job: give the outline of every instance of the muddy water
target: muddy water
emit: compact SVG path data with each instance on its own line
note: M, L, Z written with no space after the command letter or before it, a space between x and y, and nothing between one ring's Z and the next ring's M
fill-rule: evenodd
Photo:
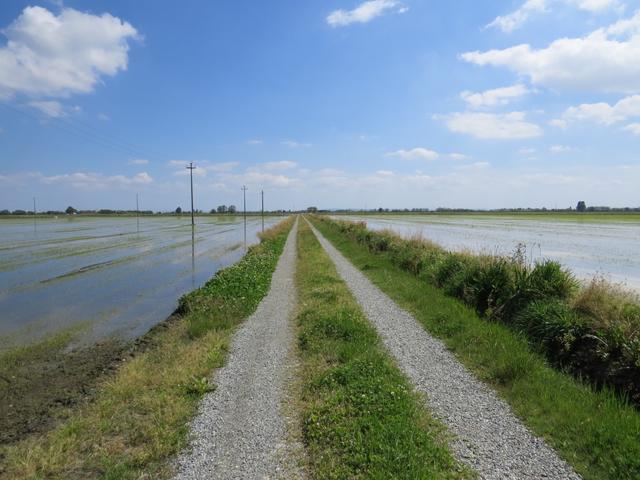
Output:
M238 260L244 253L242 217L217 218L211 217L197 217L193 248L190 217L142 217L138 228L135 218L64 217L54 219L39 219L35 227L32 220L0 219L0 348L37 340L50 333L77 327L83 342L92 342L114 337L127 340L140 336L155 324L163 320L174 310L181 295L200 286L218 270ZM261 224L260 219L248 217L247 238L249 244L257 242ZM282 219L266 217L265 228Z
M420 235L450 250L457 251L467 250L502 255L512 255L520 243L526 247L527 258L531 261L550 259L558 261L571 270L581 279L589 280L598 274L616 283L623 283L629 288L640 291L640 222L620 221L602 222L586 222L482 216L469 217L459 216L447 216L409 215L403 216L373 216L361 217L351 216L338 218L366 221L371 229L390 229L404 236Z

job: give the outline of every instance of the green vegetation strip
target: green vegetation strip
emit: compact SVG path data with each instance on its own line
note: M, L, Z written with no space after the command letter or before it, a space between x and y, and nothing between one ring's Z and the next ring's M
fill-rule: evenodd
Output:
M1 451L0 477L9 479L38 478L88 479L93 478L120 479L161 478L169 473L168 460L186 446L189 420L195 415L200 398L214 387L208 381L211 370L223 364L231 334L239 323L254 311L269 289L271 278L292 223L288 220L264 233L261 244L251 248L240 262L221 271L204 286L181 299L180 313L159 330L150 347L121 366L113 376L100 387L93 401L82 407L65 422L45 435L26 439Z
M314 224L342 253L368 276L377 286L418 319L432 335L442 339L455 356L480 378L493 386L531 430L548 441L585 479L640 479L640 413L608 390L596 391L568 375L551 368L540 354L534 350L523 336L502 324L484 320L472 309L415 275L398 266L388 253L373 253L341 230L336 222L314 218Z
M303 437L306 444L312 477L325 479L366 478L439 478L463 478L469 476L454 460L444 445L442 427L422 410L420 400L384 350L379 339L336 271L332 263L305 222L299 222L297 281L300 309L297 319L299 327L298 344L302 362L301 406L303 419Z

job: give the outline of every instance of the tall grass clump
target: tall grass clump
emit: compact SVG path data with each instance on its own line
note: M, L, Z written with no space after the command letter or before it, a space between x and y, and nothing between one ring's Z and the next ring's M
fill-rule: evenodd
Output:
M573 274L554 261L546 260L532 264L527 262L521 248L511 257L504 257L447 251L435 244L417 237L406 240L387 230L379 232L368 230L365 222L353 222L333 220L326 217L316 217L367 248L370 252L387 256L393 264L441 289L448 295L459 299L472 308L483 318L505 324L526 336L530 343L558 367L589 381L597 387L607 386L629 399L636 405L640 405L640 303L637 298L601 279L597 279L582 289Z

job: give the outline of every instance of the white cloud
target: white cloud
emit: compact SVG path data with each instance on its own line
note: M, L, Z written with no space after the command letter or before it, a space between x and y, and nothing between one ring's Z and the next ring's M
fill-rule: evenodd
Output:
M58 16L44 8L35 6L25 8L20 16L2 31L9 41L0 50L0 95L9 96L19 93L33 96L65 97L74 94L91 92L104 75L113 76L122 70L126 70L128 61L128 40L138 36L136 29L128 23L107 13L97 16L65 7Z
M123 188L132 186L149 184L153 182L153 178L146 172L141 172L131 177L120 175L106 176L100 173L82 172L75 172L75 173L46 176L39 173L33 174L33 177L44 184L51 185L68 185L75 188L88 189Z
M497 17L485 27L488 28L498 28L504 32L509 33L521 27L533 14L548 12L550 4L554 3L553 0L527 0L523 5L516 10L506 15ZM592 13L599 13L613 8L620 9L622 8L618 0L555 0L564 3Z
M509 14L496 17L492 22L487 25L487 28L498 28L504 32L509 33L521 27L529 18L532 13L544 12L547 7L547 0L527 0L520 8Z
M491 107L508 104L510 101L526 95L529 91L523 84L517 84L512 86L493 89L482 92L475 92L465 91L461 92L460 97L468 103L471 108Z
M103 121L107 121L110 120L110 117L107 115L103 113L99 113L97 116L98 119Z
M568 146L562 145L554 145L549 148L549 151L553 154L558 154L565 153L569 152L573 150L573 148Z
M46 115L53 118L61 118L66 116L71 113L77 113L81 111L80 107L76 106L70 107L65 106L58 101L48 100L42 100L40 101L32 101L28 103L28 105Z
M280 161L268 162L261 164L257 166L258 168L270 171L279 170L284 170L291 169L297 167L297 163L292 161L288 161Z
M461 57L466 61L481 66L505 67L524 77L529 77L532 83L557 90L632 93L640 91L640 30L631 31L628 27L615 28L630 35L626 38L615 38L605 29L599 29L584 37L576 38L561 38L554 41L545 48L536 49L527 44L522 44L504 49L496 49L483 52L477 51L464 53Z
M631 18L621 20L611 25L607 28L607 32L609 35L618 36L633 34L636 34L640 32L640 10L635 12L634 16L630 17Z
M138 158L137 159L133 159L129 161L129 164L132 165L146 165L150 163L148 159L144 159Z
M608 125L623 121L629 118L640 116L640 95L634 95L622 99L613 105L603 102L588 104L582 104L576 107L571 107L566 110L563 115L563 120L568 121L594 121L601 124Z
M449 157L454 160L460 160L458 161L465 160L466 160L470 158L469 156L464 154L458 153L452 153L448 155L450 156Z
M523 155L527 156L532 155L536 153L536 149L531 147L523 147L518 150L519 155Z
M386 153L385 156L392 157L396 157L407 160L413 160L418 159L430 161L438 159L440 155L435 151L420 147L419 147L408 150L399 150L392 152Z
M301 143L296 141L290 140L285 140L281 142L281 144L291 148L303 148L310 147L313 145L310 143Z
M568 125L568 121L561 119L552 119L547 123L551 126L562 129L566 129Z
M409 8L397 0L370 0L362 3L352 10L339 9L332 12L326 17L327 23L333 27L338 27L347 26L353 23L366 23L382 15L387 12L405 13Z
M263 143L264 142L260 139L251 139L246 142L246 143L250 145L259 145Z
M623 130L628 131L635 135L639 135L640 137L640 123L633 123L624 127Z
M461 113L453 113L443 117L446 125L451 131L470 135L480 139L517 139L538 137L542 135L542 129L536 124L526 121L526 115L522 112L513 112L501 114L474 112L465 112Z

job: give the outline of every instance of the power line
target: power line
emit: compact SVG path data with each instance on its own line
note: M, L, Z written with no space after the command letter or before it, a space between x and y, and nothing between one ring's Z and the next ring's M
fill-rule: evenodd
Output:
M138 147L131 143L103 133L86 124L70 118L51 117L47 118L48 124L70 135L83 138L86 141L93 142L101 145L101 146L119 150L128 154L143 157L159 157L159 155L149 155L150 152ZM0 102L0 106L13 112L18 113L36 121L40 121L41 117L32 113L10 105L5 103Z

